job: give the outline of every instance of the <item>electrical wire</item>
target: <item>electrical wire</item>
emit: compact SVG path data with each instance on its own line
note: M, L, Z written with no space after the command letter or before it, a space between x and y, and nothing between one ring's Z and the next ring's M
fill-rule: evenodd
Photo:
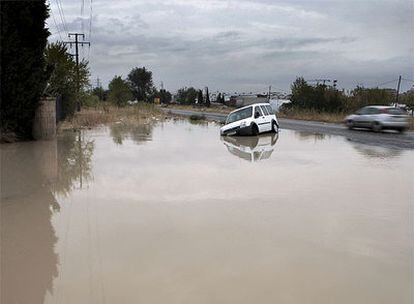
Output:
M50 0L48 0L48 5L50 9L51 15L56 28L57 30L58 35L59 33L60 40L64 40L62 38L61 32L62 32L59 27L56 21L55 15L54 15L52 6L50 2Z
M90 0L90 11L89 26L89 33L88 38L90 42L91 40L92 24L93 14L93 0Z
M56 0L56 5L57 3L58 10L62 23L63 27L66 32L67 35L68 33L67 27L66 25L66 21L62 5L60 1L61 0Z
M80 0L82 1L81 6L81 20L80 18L81 24L81 33L85 32L84 31L84 22L83 18L84 12L85 0Z
M383 83L377 84L377 88L378 87L391 83L396 82L399 80L397 79L389 81Z

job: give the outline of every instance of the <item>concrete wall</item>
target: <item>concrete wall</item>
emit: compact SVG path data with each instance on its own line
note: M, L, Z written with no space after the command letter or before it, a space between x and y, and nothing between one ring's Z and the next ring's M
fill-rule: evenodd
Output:
M56 135L56 99L53 97L47 97L41 100L40 105L36 111L35 116L33 128L33 136L36 140L47 139L53 139Z

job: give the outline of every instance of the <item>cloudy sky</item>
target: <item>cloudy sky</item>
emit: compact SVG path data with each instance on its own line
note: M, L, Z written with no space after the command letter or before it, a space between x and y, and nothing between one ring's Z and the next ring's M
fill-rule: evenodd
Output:
M280 1L262 0L167 0L51 0L52 14L48 21L51 33L50 41L66 39L66 32L84 32L92 44L90 51L86 46L83 51L84 58L89 58L93 80L99 77L105 86L115 74L125 76L135 66L144 66L153 71L154 84L158 86L163 82L165 88L174 91L183 86L209 87L210 91L243 92L263 92L270 84L276 90L288 92L296 76L302 76L306 79L326 78L337 79L339 88L351 88L357 85L374 86L397 79L400 74L406 79L414 80L414 0L408 0L284 0ZM92 1L92 27L89 35L90 2ZM64 13L65 29L62 25L58 2ZM413 82L403 81L403 90L412 87ZM383 86L396 87L395 82Z

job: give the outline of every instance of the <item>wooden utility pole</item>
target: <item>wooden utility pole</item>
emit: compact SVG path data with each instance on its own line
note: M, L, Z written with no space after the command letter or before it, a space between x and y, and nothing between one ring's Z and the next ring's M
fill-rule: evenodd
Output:
M269 86L268 97L268 101L270 101L271 97L271 86Z
M80 33L68 33L68 37L71 38L71 37L75 37L75 41L67 41L63 43L68 44L71 48L74 43L75 47L75 52L76 70L76 72L77 92L79 93L80 89L79 68L79 50L78 46L81 45L81 46L86 45L90 46L90 42L86 41L84 41L85 35ZM78 111L80 111L80 103L78 100L77 105ZM82 41L79 41L78 37L82 37Z
M397 87L396 98L396 103L395 105L397 108L399 100L399 95L401 80L401 76L400 74L398 81Z

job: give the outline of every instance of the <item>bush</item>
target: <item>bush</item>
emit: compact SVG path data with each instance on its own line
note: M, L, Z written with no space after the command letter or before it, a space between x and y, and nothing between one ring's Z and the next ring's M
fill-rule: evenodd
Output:
M45 20L49 17L45 1L2 1L0 6L1 14L1 39L0 43L1 57L1 77L0 122L2 135L13 134L22 139L32 139L32 129L35 112L46 85L47 77L45 67L44 51L49 33L45 26Z
M98 96L91 94L93 95L86 95L83 100L83 105L89 107L94 107L100 104L100 101Z
M115 76L111 81L108 86L109 90L109 94L108 98L110 102L119 107L121 106L125 106L129 100L133 98L132 92L127 82L120 77L122 76Z
M392 103L395 97L386 89L357 87L351 92L350 96L346 96L343 91L339 91L334 88L322 84L318 84L314 86L309 85L301 76L295 80L291 87L292 91L291 103L290 107L294 109L299 109L333 113L348 112L352 112L362 107L375 104L380 105L388 105Z
M197 98L198 94L197 90L195 88L191 87L189 88L182 88L178 90L177 95L177 101L182 104L194 104Z
M75 112L79 101L85 99L85 88L89 82L88 78L89 74L88 63L82 60L79 64L79 78L78 77L76 63L73 58L68 52L66 45L61 42L56 42L48 45L45 51L45 57L48 65L53 70L48 83L47 93L54 96L62 95L62 118L71 117ZM79 90L78 89L78 84L77 79L79 79Z

